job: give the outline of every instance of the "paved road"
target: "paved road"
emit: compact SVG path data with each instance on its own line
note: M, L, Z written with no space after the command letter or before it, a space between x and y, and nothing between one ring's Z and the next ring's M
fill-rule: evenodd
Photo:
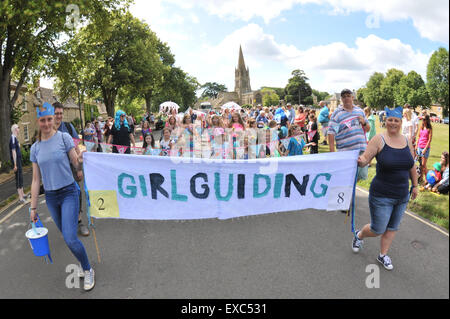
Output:
M13 174L11 179L10 179L5 182L0 184L0 202L1 202L7 199L11 196L18 193L17 192L15 181L14 174ZM32 179L32 171L31 169L27 169L23 172L23 176L24 188L31 185Z
M96 272L96 287L89 294L80 289L67 289L65 283L68 274L65 270L67 265L76 263L51 219L44 203L39 205L40 214L50 233L50 242L54 264L48 266L39 258L34 256L24 235L28 227L28 207L24 207L0 225L0 298L237 298L444 298L449 299L449 237L406 214L390 252L395 268L391 273L380 267L380 288L367 289L366 284L366 267L371 264L377 264L376 257L379 251L379 239L367 239L364 248L359 254L352 254L351 246L350 220L344 225L345 217L342 213L309 210L256 216L232 220L164 221L95 220L101 262L98 262L93 235L82 239ZM357 227L369 221L367 194L357 191Z

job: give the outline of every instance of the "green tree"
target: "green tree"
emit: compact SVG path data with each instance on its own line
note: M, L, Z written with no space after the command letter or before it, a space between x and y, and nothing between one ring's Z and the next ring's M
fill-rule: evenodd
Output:
M64 92L62 96L74 93L74 77L81 83L89 96L101 95L109 116L114 116L117 95L120 89L128 88L130 93L142 93L155 82L162 81L162 63L157 51L157 37L146 24L135 18L128 12L111 12L107 21L94 21L83 28L68 42L66 53L61 58L55 69L58 90Z
M393 107L399 104L395 99L395 94L398 90L399 84L401 80L405 75L403 71L393 68L388 70L384 79L381 84L380 91L382 96L384 100L385 105Z
M367 88L363 87L364 88L359 88L356 92L356 99L364 105L362 106L366 106L365 97L365 93L366 95Z
M285 91L286 95L285 99L287 102L304 104L305 99L310 96L311 96L312 92L311 86L306 82L309 80L306 76L305 71L297 69L292 72L292 78L289 79Z
M406 76L402 77L398 85L397 90L394 94L395 94L395 100L398 105L403 105L407 103L414 107L421 106L425 107L429 107L431 103L431 99L425 85L425 83L422 78L418 73L414 71L410 71Z
M328 92L323 92L313 89L311 93L317 97L317 102L323 101L327 99L330 95Z
M271 106L278 105L280 98L278 94L276 93L274 89L268 88L265 88L261 89L261 90L263 106L267 106L267 107Z
M165 77L163 82L159 93L155 96L154 101L154 108L158 107L162 103L166 101L171 101L176 103L181 106L180 111L186 110L189 106L193 106L196 100L196 92L200 86L198 82L195 78L190 76L181 69L176 67L171 67L169 73Z
M220 84L216 82L207 82L201 86L201 89L203 89L203 91L200 98L204 99L205 98L211 98L216 99L219 93L222 92L227 92L228 90L226 86L222 84Z
M384 74L376 72L369 78L369 80L366 84L366 88L364 91L364 103L372 108L379 109L385 108L383 107L387 105L386 102L386 98L382 94L381 87L383 82L385 78Z
M431 98L433 102L441 104L443 108L443 112L444 116L449 116L449 53L447 49L442 47L435 51L432 55L427 66L427 87Z
M104 12L116 9L120 6L125 6L130 2L126 0L62 0L57 2L40 0L9 0L0 2L0 159L3 163L9 158L8 139L10 135L11 113L17 99L21 87L25 84L29 84L35 78L48 71L47 67L55 58L64 42L63 34L70 34L73 29L73 24L68 23L68 17L78 18L80 23L101 18ZM79 12L66 13L66 9L69 4L78 6ZM17 89L11 97L11 80L17 80Z
M286 95L285 90L285 88L270 87L266 87L265 86L261 87L261 90L266 89L270 89L272 90L279 96L280 100L284 100ZM279 103L279 102L280 101L276 102Z

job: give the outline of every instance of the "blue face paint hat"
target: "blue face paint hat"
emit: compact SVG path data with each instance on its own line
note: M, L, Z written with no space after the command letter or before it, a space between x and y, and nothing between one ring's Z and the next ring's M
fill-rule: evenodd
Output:
M42 112L38 106L36 109L37 113L37 117L38 119L45 116L54 116L54 108L50 103L46 102L42 105L44 110Z
M395 117L401 119L403 118L403 107L399 106L394 109L390 109L386 107L385 106L386 118L391 117Z

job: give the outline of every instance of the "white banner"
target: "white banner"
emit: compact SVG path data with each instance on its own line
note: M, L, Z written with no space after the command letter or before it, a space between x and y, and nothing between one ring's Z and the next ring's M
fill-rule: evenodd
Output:
M147 220L180 220L214 218L225 219L244 216L309 209L326 210L341 210L348 209L350 205L357 168L358 151L341 152L250 160L192 160L172 157L127 155L100 153L84 153L84 167L86 186L89 192L91 217L100 218L113 218Z

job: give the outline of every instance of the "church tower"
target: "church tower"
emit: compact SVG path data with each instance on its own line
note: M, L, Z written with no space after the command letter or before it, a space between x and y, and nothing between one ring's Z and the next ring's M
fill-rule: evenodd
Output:
M240 46L239 54L238 67L235 71L235 89L234 91L238 93L240 100L243 94L253 91L251 90L249 72L248 66L246 69L243 53L242 51L242 47Z

